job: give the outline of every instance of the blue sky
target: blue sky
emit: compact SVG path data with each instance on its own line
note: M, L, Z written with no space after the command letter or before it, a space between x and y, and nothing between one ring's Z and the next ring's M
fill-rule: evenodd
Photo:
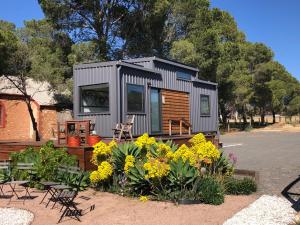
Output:
M217 7L227 11L234 17L237 22L238 26L246 35L248 40L252 42L261 42L272 48L275 54L275 60L277 60L285 66L289 72L300 80L300 31L299 27L300 17L300 1L298 0L242 0L212 0L212 7ZM0 19L8 20L15 23L17 27L23 26L23 20L40 19L44 17L42 12L38 4L37 0L7 0L1 2L0 13Z
M288 71L300 81L300 31L299 27L300 17L300 0L212 0L212 6L228 11L235 19L240 29L246 34L247 40L254 42L262 42L271 48L275 54L275 59L285 66Z

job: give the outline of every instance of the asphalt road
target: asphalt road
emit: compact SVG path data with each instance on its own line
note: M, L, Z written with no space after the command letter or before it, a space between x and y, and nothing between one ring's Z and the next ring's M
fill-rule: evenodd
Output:
M255 170L259 172L259 192L267 194L280 194L284 187L297 178L300 174L300 132L261 132L243 132L239 133L222 135L221 140L224 146L223 150L228 154L232 152L238 157L237 168L244 169ZM300 192L300 183L293 188Z

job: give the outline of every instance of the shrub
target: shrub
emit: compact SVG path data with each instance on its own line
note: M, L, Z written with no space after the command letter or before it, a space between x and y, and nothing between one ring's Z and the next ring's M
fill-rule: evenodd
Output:
M57 179L58 169L60 165L71 166L75 166L77 163L76 157L72 156L67 153L66 149L55 149L52 141L50 141L45 144L41 146L38 150L30 147L25 150L20 152L16 152L11 154L11 158L13 166L12 175L15 179L28 179L29 177L28 171L17 170L15 166L18 163L33 163L33 166L36 172L33 182L35 184L40 181L55 180Z
M201 179L197 188L198 192L200 192L200 197L202 201L203 202L207 204L219 205L223 203L224 201L224 189L222 183L218 181L218 180L211 176L206 176Z
M242 179L238 179L233 177L230 177L225 179L224 183L226 194L237 195L248 195L256 191L257 190L257 186L254 180L246 177Z

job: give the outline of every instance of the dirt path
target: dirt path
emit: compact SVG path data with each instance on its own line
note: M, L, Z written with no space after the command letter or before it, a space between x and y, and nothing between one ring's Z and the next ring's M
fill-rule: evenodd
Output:
M155 224L170 225L219 225L258 198L255 195L247 196L226 196L225 203L219 206L215 206L202 204L196 205L182 205L178 206L171 203L150 201L143 203L136 199L125 198L114 194L99 192L95 192L91 190L80 193L78 200L79 204L78 207L85 210L86 214L81 217L82 221L81 223L69 218L65 218L61 224L70 225L83 224L94 225L151 225ZM38 197L33 200L27 200L23 206L23 202L13 202L7 206L8 199L0 199L0 207L13 207L28 209L36 215L32 225L49 225L56 224L60 215L59 208L51 209L39 204L42 194L34 192L31 194ZM89 211L90 205L95 205L95 210Z

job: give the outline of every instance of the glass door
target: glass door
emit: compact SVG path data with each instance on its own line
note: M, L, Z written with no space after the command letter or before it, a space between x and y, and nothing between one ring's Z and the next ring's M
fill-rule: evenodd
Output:
M155 88L151 88L150 101L151 119L151 133L153 134L162 132L161 131L161 101L160 90Z

